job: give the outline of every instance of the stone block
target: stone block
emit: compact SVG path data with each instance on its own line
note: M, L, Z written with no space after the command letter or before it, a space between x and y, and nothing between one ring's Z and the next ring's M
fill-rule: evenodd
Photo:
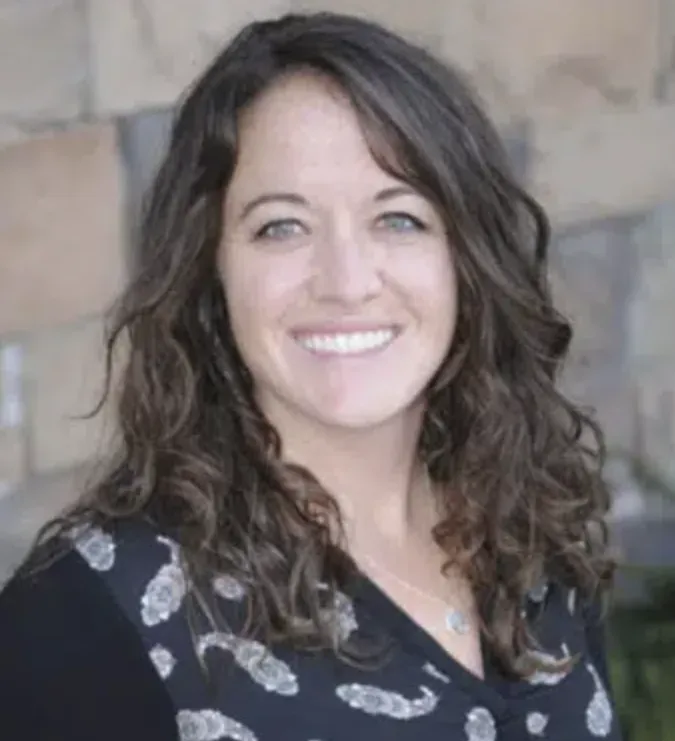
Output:
M632 444L633 432L634 402L628 367L628 353L626 329L628 307L627 298L632 290L637 261L635 235L639 221L626 218L617 218L577 226L558 233L552 244L550 267L551 283L556 305L572 323L574 333L569 357L562 376L562 388L576 403L593 408L606 433L611 447L625 450Z
M44 121L70 120L81 115L86 103L89 73L87 54L87 31L83 5L79 0L3 0L0 5L0 122L4 119L17 124Z
M77 499L91 475L91 470L85 466L27 479L21 487L4 498L0 498L0 585L7 579L25 556L39 528L48 520Z
M659 68L656 83L656 93L659 100L667 102L675 102L675 3L670 0L662 0L661 5L661 14L659 40Z
M628 339L630 346L631 370L638 395L639 434L637 442L640 456L658 473L667 477L675 487L675 200L657 206L645 221L640 234L640 258L635 288L631 295L629 310Z
M115 131L112 126L100 124L83 127L59 134L30 141L0 150L0 252L2 263L0 274L0 333L22 331L65 322L103 310L118 292L124 275L122 212L122 181L117 152Z
M106 413L92 419L79 419L91 411L99 396L103 377L103 333L101 324L97 319L53 331L39 333L30 337L26 344L26 381L28 404L28 423L30 431L32 469L40 473L71 467L99 457L104 451L104 446L111 431Z
M276 16L288 9L290 0L247 0L243 2L225 2L219 0L120 0L90 0L90 10L94 72L94 106L99 113L123 113L145 108L172 104L215 55L244 24L253 20Z
M632 108L651 99L659 63L657 43L660 0L568 0L564 2L543 2L539 0L485 0L478 66L479 84L497 112L520 116L527 112L546 111L558 117L570 118L597 109Z
M638 428L636 453L645 467L664 480L671 486L675 488L675 374L673 370L673 363L655 363L648 368L643 368L637 376L637 414Z
M20 428L6 429L0 428L0 500L11 493L23 480L27 472L26 463L26 440L23 432Z
M638 371L650 368L653 364L671 363L675 374L675 200L658 205L645 220L639 235L639 262L634 290L630 297L630 304L628 333L634 368Z
M533 152L530 173L530 188L547 209L552 220L561 225L628 212L639 212L675 193L675 171L672 154L675 150L675 105L649 107L641 111L613 113L604 112L585 116L574 122L539 120L533 128L532 140Z
M120 145L125 168L128 209L132 230L136 228L144 199L160 164L167 147L173 115L171 109L157 109L137 114L133 114L120 120Z
M23 423L25 414L24 408L25 404L23 384L23 347L16 342L0 344L0 429L20 427Z

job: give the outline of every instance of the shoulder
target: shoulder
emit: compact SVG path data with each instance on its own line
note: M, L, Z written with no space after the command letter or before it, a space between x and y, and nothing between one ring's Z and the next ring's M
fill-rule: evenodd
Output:
M32 573L14 577L0 594L0 716L4 731L9 728L27 738L74 739L95 737L99 739L166 739L177 738L171 702L135 631L102 580L77 549L70 549L50 564Z

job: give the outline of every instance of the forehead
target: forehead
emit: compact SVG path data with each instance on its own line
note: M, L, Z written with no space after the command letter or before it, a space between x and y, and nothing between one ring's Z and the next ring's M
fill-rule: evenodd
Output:
M313 187L330 183L352 188L378 187L392 179L376 163L369 148L362 125L346 94L329 80L308 72L299 72L280 80L263 93L240 117L237 165L230 187L234 191L275 184L300 187Z

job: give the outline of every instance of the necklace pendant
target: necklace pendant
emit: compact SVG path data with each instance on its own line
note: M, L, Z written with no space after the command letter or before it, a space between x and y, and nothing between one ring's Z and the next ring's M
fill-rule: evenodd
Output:
M445 619L445 627L450 631L464 636L469 630L470 626L465 616L459 611L455 609L450 609L446 612Z

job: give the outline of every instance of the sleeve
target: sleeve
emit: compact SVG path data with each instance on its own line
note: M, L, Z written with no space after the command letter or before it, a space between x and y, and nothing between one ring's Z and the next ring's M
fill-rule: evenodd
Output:
M171 700L132 627L98 578L82 564L76 554L69 554L36 577L15 578L0 596L0 736L33 741L177 741L178 734Z

